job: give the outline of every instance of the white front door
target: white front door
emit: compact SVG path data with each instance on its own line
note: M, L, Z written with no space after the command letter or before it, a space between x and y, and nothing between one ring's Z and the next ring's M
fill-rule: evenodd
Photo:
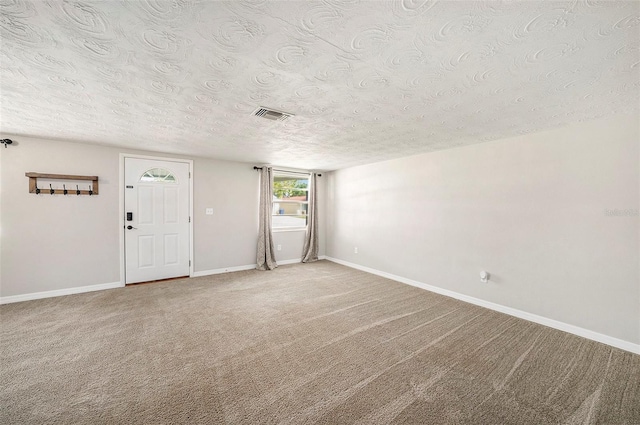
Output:
M125 158L125 220L124 224L125 240L125 280L127 284L189 275L190 263L189 218L189 189L190 163L132 158Z

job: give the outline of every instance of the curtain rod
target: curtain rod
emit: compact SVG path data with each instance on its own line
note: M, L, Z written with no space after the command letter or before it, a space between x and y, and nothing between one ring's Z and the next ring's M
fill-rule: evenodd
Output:
M278 171L292 173L306 174L308 173L297 171L295 171L285 170L273 168L274 171ZM263 167L259 167L255 166L252 168L255 170L259 170L263 169ZM320 177L323 175L321 174L317 174L318 177Z

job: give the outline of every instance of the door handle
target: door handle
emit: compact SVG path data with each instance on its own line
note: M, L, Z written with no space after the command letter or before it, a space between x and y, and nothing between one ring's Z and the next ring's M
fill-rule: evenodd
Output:
M125 227L129 230L136 229L138 229L130 225L129 225Z

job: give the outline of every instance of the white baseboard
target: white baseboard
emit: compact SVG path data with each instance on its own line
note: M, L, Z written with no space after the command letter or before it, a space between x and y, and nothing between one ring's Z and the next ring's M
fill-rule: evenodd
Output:
M302 258L297 258L299 259L295 259L278 261L278 265L286 265L291 264L302 263ZM318 260L323 260L327 258L326 256L318 256Z
M215 269L195 272L189 277L199 277L218 274L241 271L256 269L256 264L252 264L250 265L237 266Z
M0 297L0 304L6 304L32 300L61 296L123 287L125 286L120 282L109 283L79 287L56 290L10 296ZM230 267L195 272L189 277L198 277L211 275L255 269L256 264ZM284 260L277 263L283 265L289 264L300 263L302 259L295 259L291 260ZM324 255L318 259L325 259Z
M11 296L0 297L0 304L6 304L32 300L55 297L90 292L109 289L120 288L124 286L121 282L113 282L104 284L90 285L86 286L47 291Z
M296 258L298 259L283 260L277 261L278 266L283 265L287 265L292 264L301 263L301 258Z
M218 274L233 272L248 270L252 270L256 268L256 264L247 265L230 267L208 270L195 272L189 277L199 277ZM276 262L279 265L284 265L300 263L302 258L297 258L299 259L284 260ZM318 259L322 260L326 259L326 256L319 256Z
M527 312L466 295L420 282L349 262L326 256L327 260L349 267L423 289L496 311L536 323L566 332L640 355L640 344L636 344L576 326Z

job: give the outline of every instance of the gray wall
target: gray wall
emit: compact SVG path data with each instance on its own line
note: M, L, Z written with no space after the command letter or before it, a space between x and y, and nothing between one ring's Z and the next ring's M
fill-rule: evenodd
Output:
M640 136L637 117L618 117L550 131L331 172L328 184L327 256L335 258L545 317L634 343L640 343L640 263L638 210L640 206L639 151ZM493 275L489 284L479 283L479 270L487 270ZM626 216L608 216L607 210L630 210Z
M194 158L194 268L195 272L247 265L255 263L258 226L259 175L249 164ZM213 208L214 215L205 215L206 208Z
M19 143L0 151L0 297L110 283L120 281L119 222L119 153L131 153L162 157L170 155L151 152L131 151L108 147L15 136L11 137ZM255 264L257 235L258 173L252 169L252 164L223 161L193 157L194 163L194 271L200 272ZM24 172L35 172L100 176L100 195L92 197L37 195L28 193L28 180ZM283 246L277 257L279 261L298 259L301 255L303 231L275 235L276 242ZM321 232L321 254L324 254L324 232ZM214 215L205 215L205 208L213 208ZM324 186L319 185L321 200L324 195ZM318 218L324 222L322 208Z

